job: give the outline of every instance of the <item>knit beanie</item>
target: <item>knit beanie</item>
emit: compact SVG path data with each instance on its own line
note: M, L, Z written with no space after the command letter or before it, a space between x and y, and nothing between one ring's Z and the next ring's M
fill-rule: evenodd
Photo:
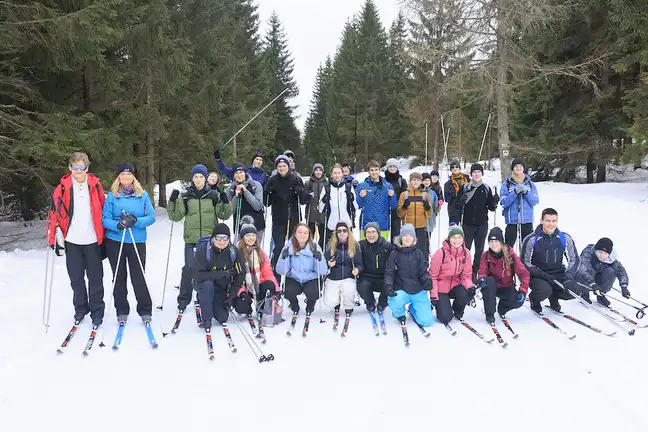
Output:
M240 171L247 172L247 168L241 163L237 162L232 165L232 172L233 174L240 170Z
M252 160L253 163L254 161L257 157L258 157L262 159L264 159L264 154L261 152L257 152L253 155Z
M435 176L440 177L439 171L437 170L433 170L430 172L430 176Z
M314 173L316 169L322 169L320 170L324 171L324 166L320 163L316 163L313 165L312 172L313 173Z
M345 167L352 168L352 164L348 162L344 162L340 165L344 168Z
M522 158L518 157L517 157L513 159L511 165L511 171L517 164L522 165L525 170L526 168Z
M291 150L285 150L284 153L285 156L290 157L294 159L295 159L295 153Z
M398 167L398 163L396 159L395 158L391 158L387 160L385 165L387 169L391 166L393 166Z
M460 235L463 239L464 237L464 232L461 226L455 224L451 224L449 227L447 239L449 240L452 236L456 235Z
M605 237L598 240L594 247L595 250L603 251L608 253L608 254L612 253L613 247L613 243L611 239Z
M197 164L192 168L191 175L192 177L197 174L199 174L203 175L203 177L207 178L208 176L208 170L205 166L201 164Z
M338 228L343 227L348 229L349 227L347 223L343 221L339 221L336 225L335 228L336 232Z
M498 227L494 227L489 232L487 240L490 241L495 240L501 242L499 243L504 243L504 238L502 230Z
M239 235L242 239L245 235L253 233L253 234L258 235L257 229L254 225L254 221L252 217L248 215L241 217Z
M407 235L412 236L416 241L416 232L414 226L411 224L406 224L401 228L400 232L400 236L401 238Z
M374 222L370 222L366 224L364 228L365 236L366 234L366 233L369 228L374 228L380 235L380 228L378 223Z
M124 172L127 172L134 173L134 168L132 164L128 162L123 162L118 165L118 166L116 170L116 174L118 175Z
M483 176L484 172L484 169L482 165L478 163L474 163L476 164L472 164L470 171L471 175L474 171L480 171L482 174Z
M423 180L427 179L431 179L431 175L429 173L425 172L424 171L421 175Z
M218 235L227 235L229 238L231 235L230 228L225 224L224 223L220 223L215 225L212 232L212 237L214 237Z
M290 162L287 156L285 155L280 155L276 157L275 162L275 169L278 165L278 164L283 162L284 163L289 166L290 166Z
M453 159L450 164L450 169L455 168L461 168L461 166L459 160L455 159Z

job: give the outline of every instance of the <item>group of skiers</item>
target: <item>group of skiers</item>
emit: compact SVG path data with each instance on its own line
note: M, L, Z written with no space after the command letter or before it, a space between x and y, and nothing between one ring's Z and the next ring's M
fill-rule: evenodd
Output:
M579 296L589 303L591 291L603 307L610 305L605 296L617 278L624 296L629 297L627 273L616 257L611 239L605 238L587 246L579 257L573 238L557 228L558 216L554 208L543 209L538 227L533 231L533 210L539 199L536 186L526 174L523 160L514 158L511 174L496 192L483 182L484 168L479 164L472 164L469 175L462 173L459 161L451 161L451 176L442 188L438 171L410 174L408 183L399 173L396 159L388 159L384 178L378 161L369 161L367 178L359 184L350 173L350 164L334 164L327 179L323 164L316 163L306 184L295 170L295 154L289 151L275 158L275 170L269 177L263 170L264 155L256 152L249 168L238 162L227 168L218 150L214 153L220 172L232 181L223 189L218 175L199 163L191 169L191 184L184 193L172 191L167 209L170 220L184 222L184 260L177 303L179 312L186 310L196 290L202 313L201 326L209 330L213 318L224 324L232 311L249 315L261 309L266 296L285 296L294 315L300 313L298 295L306 295L306 314L312 313L319 298L327 308L352 314L357 292L371 313L391 308L392 316L404 324L408 311L419 326L428 327L436 320L444 323L463 318L465 308L481 290L486 321L494 326L496 311L501 317L524 304L529 291L530 308L541 315L543 301L548 298L551 308L560 311L559 301ZM63 248L73 293L74 319L79 322L89 313L95 326L101 325L105 311L102 260L108 256L113 273L114 301L119 323L125 322L129 313L126 265L137 300L137 311L146 325L151 323L152 303L145 276L147 227L155 222L155 212L149 197L135 177L132 163L120 163L107 198L98 178L88 173L90 162L85 153L74 153L69 160L69 171L53 192L48 219L48 243L59 255ZM450 225L441 247L431 254L430 237L442 207L447 206ZM268 209L272 209L272 252L269 257L262 248ZM489 213L502 206L506 230L488 229ZM357 219L361 235L357 240L353 233ZM233 216L233 230L223 222ZM520 257L513 249L519 240Z

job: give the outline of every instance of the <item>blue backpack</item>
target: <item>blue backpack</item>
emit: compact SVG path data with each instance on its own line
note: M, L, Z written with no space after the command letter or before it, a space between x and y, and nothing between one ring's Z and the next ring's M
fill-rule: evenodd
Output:
M558 236L561 241L566 254L567 248L567 246L565 237L563 232L561 231L559 231L559 235ZM533 249L534 248L541 237L540 236L536 234L533 245Z

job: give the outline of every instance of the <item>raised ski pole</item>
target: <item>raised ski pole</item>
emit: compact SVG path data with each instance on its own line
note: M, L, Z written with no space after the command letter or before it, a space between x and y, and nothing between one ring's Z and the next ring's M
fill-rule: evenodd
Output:
M221 151L242 131L254 120L279 98L286 92L290 89L287 87L287 88L277 96L262 109L258 112L242 127L222 146L218 149Z

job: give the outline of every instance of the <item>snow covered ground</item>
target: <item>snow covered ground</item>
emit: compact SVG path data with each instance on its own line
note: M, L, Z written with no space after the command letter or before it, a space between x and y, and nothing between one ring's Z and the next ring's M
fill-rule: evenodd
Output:
M160 332L169 330L175 318L175 300L182 262L182 224L174 226L165 311L154 314L154 329L161 348L151 351L131 298L132 314L119 351L98 347L99 337L88 358L80 356L91 327L87 319L63 356L55 353L70 327L73 313L70 288L63 258L57 258L50 331L46 335L41 324L42 292L45 250L0 252L0 417L5 430L85 430L101 431L160 430L219 430L392 431L396 430L479 431L648 431L643 414L648 401L643 385L648 382L647 355L648 329L637 331L637 335L608 338L547 313L559 326L578 335L574 341L567 340L524 308L509 314L510 323L521 336L515 341L500 323L500 332L510 345L505 351L495 343L489 346L455 323L457 335L452 337L439 323L430 328L431 338L425 339L413 325L409 327L411 347L405 350L396 321L386 314L389 335L374 337L365 307L356 308L346 340L331 331L333 313L316 308L308 337L284 335L289 323L266 329L268 344L262 348L276 357L273 363L258 364L233 323L229 326L239 352L230 354L220 328L213 327L215 362L208 362L204 335L196 325L193 312L187 313L177 334L163 339ZM641 225L641 215L648 214L648 185L631 183L587 185L554 184L538 183L541 200L536 211L551 205L559 211L559 227L573 235L579 250L603 236L612 238L630 275L630 291L640 299L648 299L648 279L644 249L648 241L648 230ZM171 222L159 211L157 221L149 230L147 275L156 306L161 298ZM565 310L602 329L613 330L608 322L572 301L563 303ZM465 318L486 335L490 332L483 320L479 307L467 309ZM117 330L114 308L106 312L105 339L110 346ZM110 290L111 271L105 261L106 301ZM499 172L487 172L486 181L495 186ZM499 212L496 224L503 226L503 218ZM447 217L445 212L441 223L445 232ZM619 308L633 317L632 309Z

